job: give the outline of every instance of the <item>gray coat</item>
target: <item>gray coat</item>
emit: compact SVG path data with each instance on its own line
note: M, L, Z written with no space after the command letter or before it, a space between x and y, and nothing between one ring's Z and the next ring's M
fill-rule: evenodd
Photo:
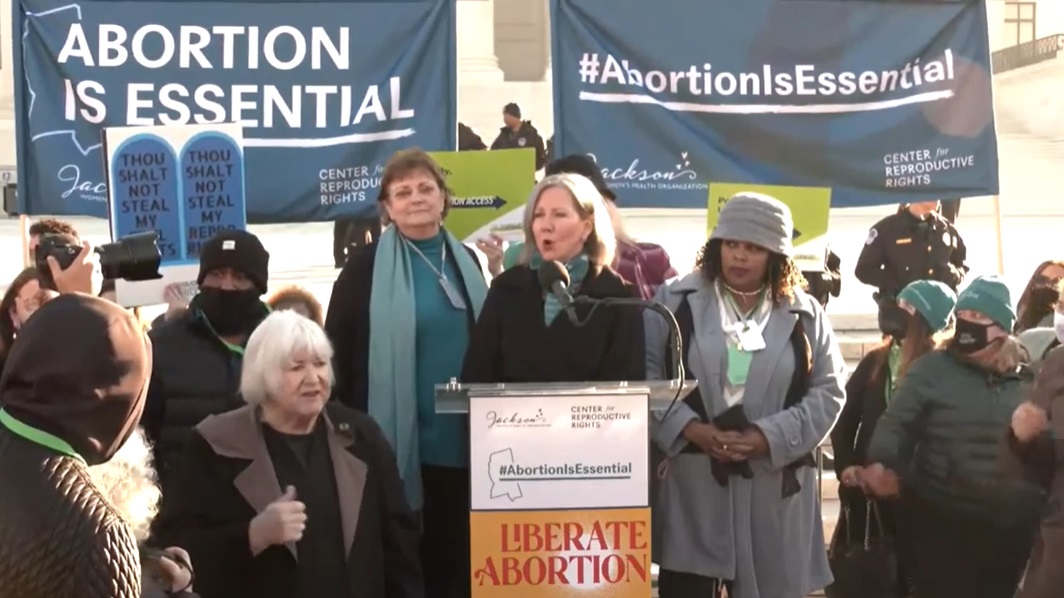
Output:
M665 420L657 413L651 430L654 441L670 458L655 501L656 536L660 537L659 563L663 569L734 580L732 598L801 598L830 584L832 579L826 556L820 506L817 500L815 470L806 466L797 470L802 491L783 500L781 469L815 449L831 430L844 402L845 365L827 316L820 305L800 290L791 304L774 306L764 332L767 348L754 355L742 403L748 418L762 430L770 447L769 455L751 460L753 479L732 476L724 488L711 477L709 456L680 452L687 443L680 431L697 415L680 401ZM675 311L687 292L694 325L688 352L688 365L699 382L701 393L710 418L724 411L723 382L726 369L726 343L715 290L698 272L659 290L656 299ZM812 348L813 366L809 393L797 406L782 410L795 365L789 339L798 316L802 318ZM663 379L668 327L659 316L648 312L645 321L648 378Z

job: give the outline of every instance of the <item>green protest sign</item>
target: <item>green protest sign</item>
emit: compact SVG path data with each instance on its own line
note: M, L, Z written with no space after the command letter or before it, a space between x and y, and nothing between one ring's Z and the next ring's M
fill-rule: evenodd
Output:
M533 149L512 149L514 150L429 152L444 171L448 185L453 193L451 207L446 220L446 228L461 241L469 242L494 232L510 240L522 240L521 226L524 207L535 184L535 157Z

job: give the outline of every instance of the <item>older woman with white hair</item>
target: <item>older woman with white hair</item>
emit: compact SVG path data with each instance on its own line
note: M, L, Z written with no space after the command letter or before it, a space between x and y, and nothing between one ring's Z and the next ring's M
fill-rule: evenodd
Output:
M152 523L158 512L161 495L152 461L152 453L142 428L136 428L112 459L105 463L89 467L88 472L93 482L115 509L123 521L129 525L140 548L142 572L141 598L199 598L192 591L193 574L188 554L183 549L172 547L161 551L148 546Z
M245 352L240 390L248 405L225 414L209 417L195 428L173 493L165 498L159 534L186 548L197 565L196 590L205 598L412 598L424 595L418 553L418 523L407 502L392 451L376 423L369 416L328 401L333 384L332 349L321 327L292 310L270 314L250 337Z
M495 277L473 331L463 365L462 380L466 382L542 382L636 380L645 379L643 323L639 308L575 306L565 314L559 299L539 286L538 270L545 262L559 262L568 273L570 295L600 298L634 298L637 291L610 267L617 247L610 216L600 192L588 178L573 173L546 176L533 191L524 214L525 245L518 265Z

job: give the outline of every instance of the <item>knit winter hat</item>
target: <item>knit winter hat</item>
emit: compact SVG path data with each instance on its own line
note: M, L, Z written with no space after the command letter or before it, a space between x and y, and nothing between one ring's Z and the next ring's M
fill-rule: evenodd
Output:
M793 256L793 220L791 212L787 205L776 199L767 195L753 192L742 192L729 199L719 213L717 223L709 239L731 240L750 243L764 248L772 252L789 257Z
M1000 277L993 275L986 275L975 278L959 295L956 307L958 311L969 310L978 312L986 316L1003 329L1008 332L1012 331L1016 316L1011 299L1011 294L1007 286Z
M926 320L931 327L933 332L939 332L947 327L957 303L957 295L951 288L942 282L930 280L920 280L911 283L901 290L897 297L899 301L903 300L914 307L917 312Z
M200 251L200 268L196 284L201 285L210 271L222 268L231 268L245 274L262 294L267 293L269 255L257 236L244 230L225 230L218 233L203 244Z

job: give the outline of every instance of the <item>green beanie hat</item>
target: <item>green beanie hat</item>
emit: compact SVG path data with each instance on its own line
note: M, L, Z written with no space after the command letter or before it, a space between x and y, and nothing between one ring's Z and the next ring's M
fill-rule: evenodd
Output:
M913 307L928 323L934 332L939 332L946 328L957 304L957 295L951 288L942 282L930 280L920 280L909 284L898 294L897 300L903 300Z
M975 278L959 295L956 307L958 311L969 310L978 312L986 316L1006 331L1011 333L1016 317L1012 303L1010 290L1001 278L995 275L986 275Z

